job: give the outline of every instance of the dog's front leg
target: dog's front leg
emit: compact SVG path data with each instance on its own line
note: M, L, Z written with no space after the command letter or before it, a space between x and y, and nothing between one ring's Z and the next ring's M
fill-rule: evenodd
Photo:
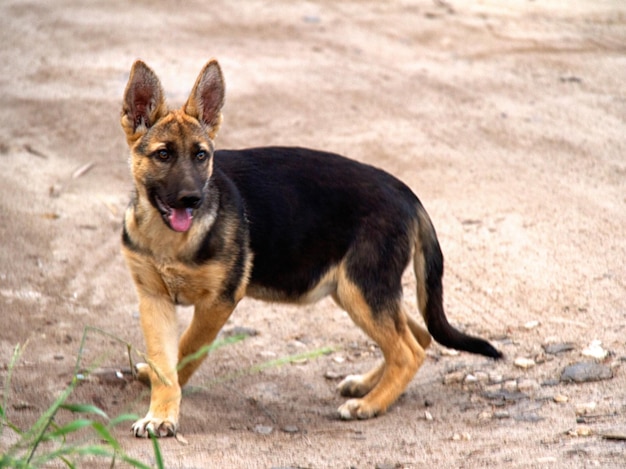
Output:
M176 370L178 354L178 327L175 306L169 297L143 294L140 293L139 304L141 324L147 349L148 367L148 372L151 384L151 398L149 411L146 416L133 424L132 429L136 437L147 437L151 433L158 437L175 435L177 430L181 397L181 391Z
M224 300L215 300L211 302L204 302L197 304L194 313L193 319L181 338L179 348L179 363L184 363L188 358L197 354L202 347L210 345L213 341L233 311L236 305L236 301ZM194 372L200 365L206 356L206 354L202 354L201 356L186 363L179 371L178 378L181 386L187 383L189 379Z

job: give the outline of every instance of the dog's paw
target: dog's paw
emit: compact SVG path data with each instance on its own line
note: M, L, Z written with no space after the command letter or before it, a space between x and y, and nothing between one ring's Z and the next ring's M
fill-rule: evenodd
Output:
M337 389L342 396L349 397L362 397L369 393L370 389L370 383L366 382L362 375L349 375L338 384Z
M169 419L160 419L148 414L146 417L135 422L132 426L132 431L135 436L140 438L144 437L148 437L152 434L156 437L163 437L176 436L177 428L177 423Z
M338 408L339 417L343 420L366 419L375 417L381 412L380 408L374 407L363 399L350 399Z

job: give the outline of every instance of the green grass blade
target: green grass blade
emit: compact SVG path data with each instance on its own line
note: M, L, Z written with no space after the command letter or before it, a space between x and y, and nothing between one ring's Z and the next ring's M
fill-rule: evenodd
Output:
M90 420L84 419L77 419L51 432L47 432L42 436L42 440L45 441L68 435L68 434L77 432L82 429L86 427L92 426L94 422Z
M57 460L62 460L66 461L67 456L75 457L88 456L109 458L114 456L114 451L103 445L96 444L92 445L82 446L75 445L63 446L52 451L47 452L34 458L32 462L33 467L39 467L52 461Z
M279 367L283 365L300 361L306 359L314 359L324 355L328 355L334 351L334 348L330 347L323 347L323 348L279 358L262 363L258 365L252 366L249 370L250 373L258 372L268 368Z
M152 439L153 448L155 456L155 463L156 461L157 468L162 469L164 468L164 464L162 455L158 441L158 438L151 432L149 433L151 441Z
M68 410L74 413L89 413L98 415L108 420L110 419L105 412L96 406L89 404L61 404L60 408Z
M106 426L99 422L93 422L92 426L95 431L99 434L101 438L117 451L121 451L121 447L117 440L111 434Z
M117 467L115 462L123 461L122 465L143 469L151 469L151 466L131 457L124 452L121 445L112 434L112 427L130 421L135 421L139 416L132 414L123 414L112 419L99 407L89 404L75 404L67 402L79 383L77 374L81 368L81 363L88 338L91 333L95 332L114 339L126 345L130 355L132 345L105 331L91 327L85 327L81 341L72 381L42 413L34 424L26 430L21 430L8 420L10 412L7 403L9 399L12 374L28 342L22 346L16 345L7 368L8 372L0 389L4 393L0 398L0 437L5 426L13 431L19 437L18 441L0 454L0 468L33 469L50 465L72 468L81 466L80 458L98 459L107 458L108 462L102 461L102 467ZM163 456L158 441L154 438L152 443L157 467L164 468ZM61 409L75 414L76 419L68 423L56 424L58 414ZM225 341L220 341L200 353L207 353L221 346L241 340L235 337ZM39 446L44 440L52 443ZM94 434L86 429L92 427Z
M315 359L321 356L330 354L336 351L336 347L324 347L314 350L282 357L264 362L247 368L239 370L211 380L204 386L199 386L206 389L219 384L234 380L240 377L257 373L269 368L278 367L291 363L297 362L306 359Z
M149 466L141 462L126 455L118 455L119 458L123 461L127 463L136 468L143 469L154 469Z
M23 460L19 459L15 459L7 454L2 454L0 457L0 469L8 468L15 469L30 469L32 466L26 464Z
M8 420L3 423L4 425L5 426L9 428L19 436L23 438L24 432L14 424ZM0 468L2 467L1 465Z
M71 469L75 469L75 465L70 461L66 458L62 456L58 458L67 465L66 466Z
M74 389L77 383L77 379L73 379L72 382L57 399L42 415L25 435L26 441L31 441L28 443L31 448L27 461L29 464L36 450L52 420L58 411L60 407L67 399Z
M203 346L199 350L192 354L185 356L179 363L177 367L178 371L189 363L196 360L201 358L222 347L236 343L242 341L249 336L245 334L239 334L229 337L215 340L212 344Z

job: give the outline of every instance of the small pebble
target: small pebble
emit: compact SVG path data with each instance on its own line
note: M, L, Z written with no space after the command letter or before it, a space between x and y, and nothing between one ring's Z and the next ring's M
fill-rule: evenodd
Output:
M273 430L273 426L258 425L254 427L254 432L263 435L267 435L271 434Z
M592 435L593 433L592 429L588 426L584 425L580 425L575 428L575 429L568 431L568 435L578 437L586 437Z
M483 392L484 397L491 400L496 401L496 403L513 402L519 401L523 400L528 399L528 395L518 391L507 391L502 389L494 393Z
M533 329L539 326L540 324L540 322L536 320L531 321L527 322L524 324L524 328L528 330Z
M344 377L344 375L333 371L329 370L324 375L325 378L331 380L335 380L340 379Z
M300 431L298 427L294 425L287 425L283 427L282 426L281 430L286 433L292 434L299 433Z
M465 378L465 373L461 371L456 371L458 372L453 372L448 374L444 376L443 383L446 384L451 384L458 383L462 382Z
M472 384L478 382L478 380L475 375L469 374L465 376L464 381L465 384Z
M577 416L582 416L591 414L596 409L597 405L595 402L590 402L586 403L580 403L575 406L575 412Z
M303 342L299 340L295 340L295 339L288 342L287 345L288 348L297 349L304 349L306 348L306 344Z
M582 353L583 356L590 357L598 360L602 360L607 357L608 351L604 350L601 345L601 341L597 340L593 340L588 347L583 350Z
M568 343L555 343L553 344L547 344L543 345L544 350L546 354L554 355L565 352L570 351L575 349L574 344Z
M498 410L494 412L493 417L497 419L506 419L510 418L510 414L508 411L504 410Z
M484 392L489 394L494 395L498 394L502 389L502 385L500 384L495 384L491 385L488 385L483 388Z
M431 413L429 411L425 411L424 414L426 420L429 421L433 421L433 417Z
M531 359L522 357L520 357L515 359L514 364L516 366L523 369L528 369L535 366L535 361Z
M559 403L567 403L569 399L568 397L564 395L558 394L553 397L554 402Z
M611 368L607 366L593 362L579 362L565 367L560 378L562 382L574 382L579 383L611 379L613 376L613 372Z
M471 435L467 432L463 432L461 433L456 433L452 436L452 440L455 441L470 441L471 439Z

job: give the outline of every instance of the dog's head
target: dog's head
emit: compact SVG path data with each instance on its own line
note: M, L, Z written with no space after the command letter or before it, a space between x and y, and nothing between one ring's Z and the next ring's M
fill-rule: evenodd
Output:
M147 199L154 209L160 213L167 226L176 231L185 232L191 227L194 211L201 207L207 194L207 190L213 167L214 140L222 120L221 110L224 102L224 83L222 73L217 61L211 60L205 66L199 75L188 99L181 109L171 111L167 109L159 79L145 63L138 61L134 63L125 92L121 120L131 152L131 169L138 195Z

